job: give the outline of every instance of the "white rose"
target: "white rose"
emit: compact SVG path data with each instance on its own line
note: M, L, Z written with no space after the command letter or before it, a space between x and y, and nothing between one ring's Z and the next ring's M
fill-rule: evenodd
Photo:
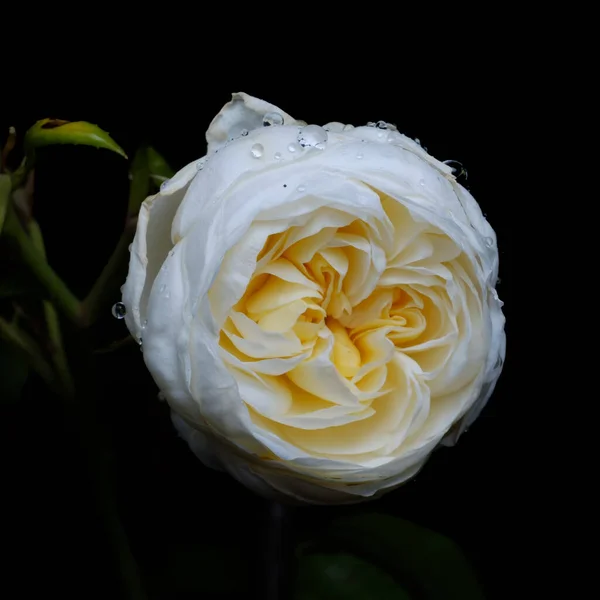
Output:
M208 127L208 156L185 167L142 205L123 297L128 328L143 344L145 362L172 409L175 426L206 465L224 469L258 493L316 503L348 503L376 496L413 477L439 442L452 442L477 416L491 394L502 367L505 350L504 319L495 287L498 269L497 238L471 194L456 182L451 169L390 126L303 125L276 107L245 94L235 94Z

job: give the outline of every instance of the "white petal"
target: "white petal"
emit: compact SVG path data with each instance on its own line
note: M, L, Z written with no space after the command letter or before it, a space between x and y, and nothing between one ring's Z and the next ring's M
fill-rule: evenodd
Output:
M277 107L267 102L241 92L232 94L232 100L224 106L211 123L206 133L209 154L220 148L229 140L239 137L243 130L250 131L263 127L263 118L265 114L273 112L280 114L284 120L284 125L292 125L296 123L292 117Z

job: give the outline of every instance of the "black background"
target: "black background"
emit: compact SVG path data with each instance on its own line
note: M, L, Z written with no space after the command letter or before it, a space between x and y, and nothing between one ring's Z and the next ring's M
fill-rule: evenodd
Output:
M460 544L473 563L489 598L513 597L511 590L535 585L528 561L539 549L530 529L531 502L527 485L532 440L522 417L531 401L530 383L520 375L519 358L528 351L524 336L516 325L518 266L516 240L518 225L514 216L521 201L507 181L510 160L507 136L514 133L515 84L499 65L487 77L471 76L466 83L453 76L407 78L393 88L364 86L359 79L339 76L321 83L302 76L276 81L271 77L204 77L201 87L177 93L178 77L118 86L109 95L76 85L67 92L49 87L0 113L2 127L14 124L21 135L37 119L47 117L91 121L103 127L132 156L140 142L151 142L176 169L205 154L204 130L233 91L244 91L262 98L307 122L325 123L333 120L360 124L381 119L396 123L400 131L416 138L437 158L459 160L468 170L467 185L498 234L501 282L497 289L504 303L508 344L506 364L493 397L477 422L454 448L438 450L415 480L367 507L397 515L447 535ZM144 367L138 347L134 343L115 353L95 356L94 366L100 386L94 390L96 415L110 438L120 513L151 590L167 585L181 548L193 550L200 542L235 548L247 565L248 585L259 585L264 573L267 504L224 475L204 469L172 431L166 405L156 399L157 390ZM50 589L64 597L118 597L116 567L91 499L86 463L58 402L32 379L20 404L2 408L0 432L5 449L4 495L9 507L5 525L9 551L6 585L23 591L14 597L26 597L34 589ZM37 171L35 214L45 234L49 261L77 295L84 297L119 238L127 203L127 164L119 156L89 148L59 147L40 151ZM295 530L317 529L332 515L363 508L306 508L290 510ZM107 306L105 316L90 334L94 343L103 344L127 336L125 325L113 319ZM234 575L217 560L214 569L222 574L224 588Z

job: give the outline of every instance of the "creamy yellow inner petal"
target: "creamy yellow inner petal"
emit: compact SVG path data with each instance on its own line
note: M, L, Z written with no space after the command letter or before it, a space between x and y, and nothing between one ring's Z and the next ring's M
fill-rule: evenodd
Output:
M464 370L464 362L471 354L471 339L482 334L475 328L471 313L483 310L475 270L458 245L443 232L414 217L403 203L380 192L382 222L362 221L336 209L321 209L301 224L279 233L268 233L268 222L260 222L231 252L245 252L256 257L256 267L241 298L230 308L221 330L220 343L224 358L238 383L240 394L271 448L274 460L295 448L310 455L369 464L384 464L415 443L419 432L433 433L451 410L460 410L460 391L477 373ZM264 246L256 253L257 232L264 232ZM382 236L392 223L394 236ZM210 304L218 306L218 300L213 293Z

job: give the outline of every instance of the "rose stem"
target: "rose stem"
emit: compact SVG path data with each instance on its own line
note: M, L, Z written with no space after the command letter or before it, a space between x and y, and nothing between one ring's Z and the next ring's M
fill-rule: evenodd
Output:
M266 573L266 600L282 600L290 597L291 577L291 564L290 527L290 516L285 506L275 501L270 501L268 508L268 528L266 542L267 546L265 555L266 561L265 569Z

